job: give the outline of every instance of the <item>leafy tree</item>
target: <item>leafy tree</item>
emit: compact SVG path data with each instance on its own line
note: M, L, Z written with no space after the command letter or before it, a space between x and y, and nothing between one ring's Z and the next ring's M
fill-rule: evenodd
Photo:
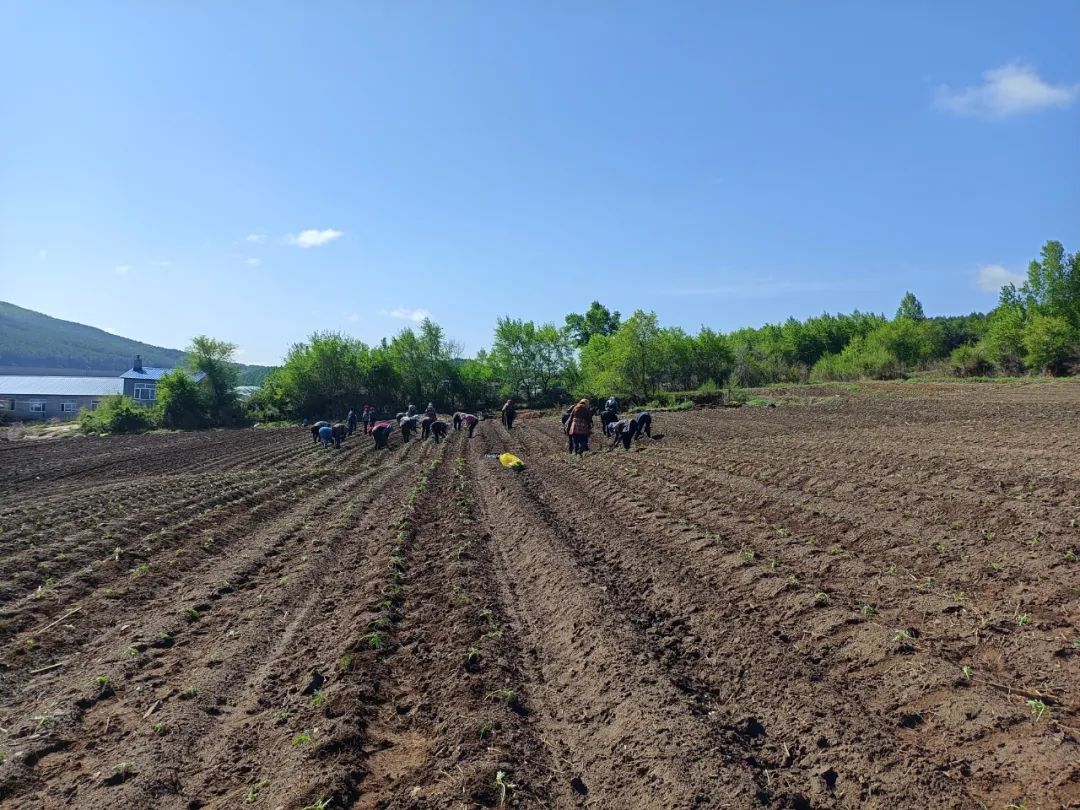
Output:
M730 343L725 336L706 327L702 327L693 342L693 363L696 379L699 385L709 380L718 385L724 386L731 374L734 358Z
M550 401L551 390L564 378L573 358L573 349L568 335L552 324L537 326L531 321L527 322L506 317L498 319L491 356L493 367L510 393L515 393L530 401L537 397L544 401Z
M206 375L208 394L207 406L211 422L215 424L225 424L231 422L237 417L239 410L235 389L238 384L239 370L234 360L236 344L201 335L195 337L187 350L187 363L190 370L202 372Z
M577 347L582 348L587 345L594 335L602 335L609 336L614 334L620 326L620 314L617 310L613 312L594 300L584 314L571 313L565 317L566 328Z
M443 329L428 317L420 325L418 334L410 328L403 329L389 344L389 355L393 366L400 380L404 397L421 408L429 401L437 402L450 396L442 382L451 378L455 367L454 358L461 350L460 344L448 339Z
M1003 303L991 314L986 335L982 343L990 360L1001 370L1009 374L1017 374L1023 371L1023 361L1026 351L1024 343L1025 315L1023 305L1017 301L1010 303Z
M1069 360L1078 355L1078 339L1076 331L1065 317L1054 315L1046 315L1035 311L1023 333L1023 343L1026 350L1026 361L1029 367L1035 370L1047 372L1056 376L1065 374Z
M208 421L208 406L209 390L207 386L197 382L182 369L176 369L163 376L157 385L157 407L158 417L163 425L170 428L188 430L205 427Z
M919 322L927 320L921 303L914 294L908 291L902 299L896 314L896 319L908 319L915 322Z

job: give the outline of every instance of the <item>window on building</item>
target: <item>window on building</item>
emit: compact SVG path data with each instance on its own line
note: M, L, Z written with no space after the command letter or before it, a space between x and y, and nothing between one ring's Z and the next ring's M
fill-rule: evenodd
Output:
M72 402L61 402L60 405L60 413L72 413L76 412L77 408L76 403Z
M134 383L133 398L138 401L150 402L156 400L156 384L152 383Z
M4 399L0 399L0 411L9 409L8 406L9 400ZM10 409L13 410L13 408Z
M30 401L29 405L29 409L31 413L45 413L45 401Z
M91 400L89 407L89 411L96 411L100 405L100 400Z

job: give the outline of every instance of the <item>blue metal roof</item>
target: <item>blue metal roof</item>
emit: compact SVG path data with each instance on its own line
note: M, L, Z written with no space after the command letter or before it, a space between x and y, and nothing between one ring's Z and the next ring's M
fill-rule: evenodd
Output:
M144 366L141 371L130 369L121 375L121 379L128 379L144 381L158 381L166 374L175 370L173 368L149 367ZM186 372L197 382L205 378L205 373L200 372Z
M85 396L107 396L124 392L122 379L114 377L27 376L0 375L0 395L19 396L52 395Z

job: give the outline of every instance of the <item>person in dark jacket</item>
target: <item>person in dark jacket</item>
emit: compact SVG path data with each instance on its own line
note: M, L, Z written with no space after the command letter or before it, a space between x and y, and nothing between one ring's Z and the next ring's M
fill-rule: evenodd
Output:
M566 424L566 432L570 436L574 453L579 455L588 450L588 441L592 428L592 410L588 399L581 399L572 409Z
M516 415L516 407L512 398L506 401L502 407L501 412L502 422L507 429L511 428Z
M475 415L467 413L460 414L462 425L468 429L468 438L473 438L475 428L479 420Z
M437 421L434 414L427 414L420 420L421 432L421 440L425 440L429 437L432 425Z
M639 437L643 434L651 439L651 414L645 410L641 410L634 418L638 428L635 435Z
M463 414L459 411L458 411L453 414L453 424L455 432L461 429L462 422L462 418Z
M323 427L329 427L331 423L321 420L310 426L313 443L318 443L320 436L319 430Z
M402 435L403 442L408 442L414 431L417 429L419 417L415 415L407 416L401 418L399 424Z
M425 416L436 417L436 409L433 403L429 402L425 410Z
M610 428L610 435L614 438L609 449L613 449L621 440L626 451L630 449L633 438L637 435L638 429L638 424L635 419L628 418L615 422Z
M343 423L337 423L332 426L332 431L335 448L340 450L341 443L349 433L347 425Z
M324 449L328 448L331 441L334 441L334 433L333 429L329 424L323 423L317 430L318 440L321 440Z
M430 433L435 443L439 443L446 436L448 429L448 424L440 420L435 420L430 425Z
M355 431L357 423L357 416L354 409L350 408L348 412L346 421L348 433L351 436Z
M387 449L389 438L394 428L393 422L382 421L372 423L371 432L375 445L375 449Z

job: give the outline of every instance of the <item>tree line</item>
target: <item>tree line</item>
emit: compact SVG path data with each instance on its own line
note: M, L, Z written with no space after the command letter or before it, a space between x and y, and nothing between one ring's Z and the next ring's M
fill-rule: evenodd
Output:
M642 403L670 400L676 391L711 395L730 387L756 387L772 384L900 378L935 366L958 376L1080 373L1080 253L1066 254L1060 242L1050 241L1031 265L1022 286L1006 285L993 312L928 318L916 296L908 291L892 317L872 313L828 314L722 333L703 326L696 334L660 324L655 313L639 310L625 317L594 300L585 312L567 314L562 325L502 317L496 320L492 346L470 358L461 357L461 346L431 319L372 345L334 331L319 332L290 348L281 365L268 374L258 392L244 403L236 398L235 346L205 337L196 338L188 351L189 368L207 375L199 384L186 374L171 374L161 381L153 419L167 427L200 427L253 419L342 418L348 409L369 403L385 414L431 402L444 411L493 407L509 396L542 407L582 396L603 397L613 394Z

